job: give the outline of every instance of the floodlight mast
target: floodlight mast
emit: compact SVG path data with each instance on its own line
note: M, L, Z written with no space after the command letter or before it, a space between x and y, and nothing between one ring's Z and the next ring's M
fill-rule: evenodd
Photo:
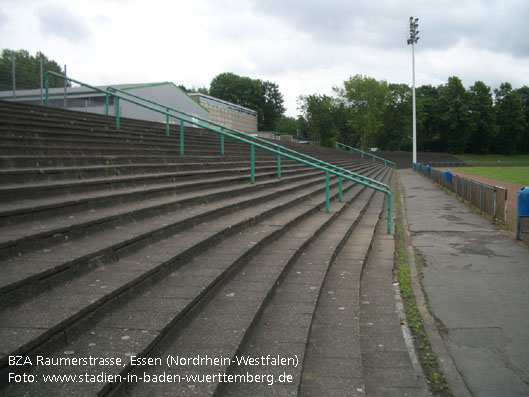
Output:
M412 44L412 73L413 77L412 84L412 96L413 118L413 166L417 165L417 149L416 126L416 106L415 83L415 60L414 45L418 42L419 38L418 33L420 32L417 30L418 24L418 18L414 18L413 15L410 19L410 36L407 41L408 45Z

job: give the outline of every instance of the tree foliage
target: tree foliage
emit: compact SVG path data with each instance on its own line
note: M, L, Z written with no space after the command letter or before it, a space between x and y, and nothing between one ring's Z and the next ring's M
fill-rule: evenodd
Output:
M314 95L301 96L299 100L304 118L307 122L308 132L308 137L319 142L322 146L334 146L339 136L339 131L336 124L336 99L326 95L312 94Z
M15 86L16 90L41 88L40 65L40 61L42 58L43 66L43 74L47 71L52 71L63 74L64 73L58 63L50 59L39 51L35 56L31 56L28 51L24 50L15 51L8 49L3 49L0 61L0 90L13 90L13 76L12 72L13 62L13 57L15 64ZM49 87L60 87L64 86L64 80L55 76L49 76Z
M450 77L447 85L441 87L439 98L439 102L440 122L439 126L441 138L445 145L444 151L452 153L463 153L467 147L469 137L472 131L472 126L470 118L470 97L459 78L455 77Z
M345 100L351 111L350 125L356 133L359 138L359 144L360 148L365 149L375 145L377 136L381 131L384 125L383 120L384 111L386 110L390 96L390 91L388 85L385 81L378 81L373 78L359 75L355 75L344 82L344 89L334 89L344 101Z
M517 153L519 148L525 143L522 142L525 129L525 117L523 109L522 97L512 90L512 86L508 83L502 83L499 89L495 89L496 104L495 108L498 127L497 133L495 135L494 143L498 153L510 155Z
M418 150L425 151L460 153L529 153L529 87L525 86L516 90L508 83L504 83L492 93L491 88L479 80L467 90L457 76L449 77L447 83L436 87L429 85L420 86L416 89L417 109L417 140ZM407 84L393 84L357 74L344 82L343 87L334 87L335 97L317 94L302 96L299 99L302 116L295 121L298 132L303 123L308 126L308 136L319 141L324 145L332 146L336 140L347 145L363 148L376 147L385 150L412 150L412 90Z
M478 154L488 154L491 146L491 140L495 133L495 117L493 105L493 100L491 90L486 84L480 81L476 81L474 85L470 87L470 115L472 126L468 140L468 144L466 149Z
M276 125L283 115L285 111L283 97L279 90L279 87L274 83L237 75L232 73L222 73L213 78L209 90L209 94L216 97L253 110L257 111L258 115L258 130L269 131L274 130Z

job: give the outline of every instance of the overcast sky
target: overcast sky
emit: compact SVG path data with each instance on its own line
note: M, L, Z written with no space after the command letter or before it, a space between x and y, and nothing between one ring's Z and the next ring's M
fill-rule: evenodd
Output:
M525 0L187 0L49 0L0 0L0 40L2 48L29 50L32 55L40 51L67 68L71 77L96 85L169 81L189 87L209 86L212 77L225 72L276 82L283 93L288 116L298 114L296 99L299 95L316 93L331 94L333 86L341 86L350 75L361 74L390 82L412 84L412 47L407 45L410 15L419 18L419 41L416 47L416 85L445 84L450 76L459 76L467 88L479 79L494 89L506 80L516 88L529 84L529 1Z

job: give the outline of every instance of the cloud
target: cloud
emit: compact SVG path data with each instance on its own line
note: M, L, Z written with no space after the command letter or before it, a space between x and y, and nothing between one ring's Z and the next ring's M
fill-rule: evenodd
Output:
M47 35L60 37L73 43L78 43L87 39L92 34L82 18L77 16L72 13L65 6L59 5L51 4L49 5L41 6L36 11L36 16L38 20L42 34Z
M9 21L9 19L7 15L0 9L0 31Z

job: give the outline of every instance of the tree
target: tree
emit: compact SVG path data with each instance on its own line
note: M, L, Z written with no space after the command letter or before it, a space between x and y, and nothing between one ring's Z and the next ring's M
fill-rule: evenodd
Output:
M439 94L440 88L429 85L424 85L417 88L416 92L417 102L417 146L419 151L441 151L440 146L445 147L441 143L439 131L440 120L439 113Z
M525 153L529 153L529 86L523 86L523 87L515 91L520 97L522 101L522 105L525 116L525 131L522 137L522 143L521 148Z
M284 113L285 109L283 105L283 97L279 90L278 86L274 83L237 75L232 73L223 73L214 77L210 85L209 94L223 100L257 111L258 115L258 130L274 130L276 124Z
M491 138L494 134L495 128L495 120L492 95L490 88L480 81L476 81L474 85L470 89L470 103L471 121L473 125L472 131L468 141L467 152L482 154L488 154L491 142Z
M296 118L287 116L282 116L280 120L277 122L276 126L276 130L279 132L288 134L294 136L298 134L298 124Z
M261 111L259 112L261 117L261 130L275 130L276 125L283 115L285 111L283 96L280 92L277 84L267 81L258 80L261 84L262 90L260 107Z
M521 96L512 90L512 86L508 83L502 83L499 89L494 90L496 104L495 106L498 129L494 141L496 151L503 154L512 155L519 151L520 145L524 144L523 140L525 129L525 116L523 110Z
M344 82L344 89L334 89L341 97L347 101L347 105L352 109L350 124L359 138L358 145L363 149L373 146L384 125L382 120L384 111L387 105L390 94L388 84L384 81L378 81L375 79L367 76L355 75Z
M468 140L472 133L472 125L470 115L469 96L460 79L456 77L450 77L446 86L441 86L439 99L440 127L441 137L445 145L445 151L452 153L463 153L467 147Z
M43 74L47 71L51 71L62 74L64 73L56 62L48 59L45 55L39 52L34 56L30 56L29 52L25 50L16 51L8 49L3 49L0 61L0 90L13 90L12 77L12 68L13 56L15 61L15 86L17 90L40 88L40 61L42 58L43 64ZM49 87L64 87L64 80L50 74L49 81Z
M405 84L389 84L389 95L387 104L383 114L383 127L382 132L378 135L377 146L384 150L395 150L400 151L402 147L410 145L409 133L412 129L412 105L411 98L412 92L410 87Z
M313 94L299 97L299 101L305 119L308 125L308 137L318 140L321 146L333 147L339 137L339 132L336 126L335 109L335 99L326 95Z

